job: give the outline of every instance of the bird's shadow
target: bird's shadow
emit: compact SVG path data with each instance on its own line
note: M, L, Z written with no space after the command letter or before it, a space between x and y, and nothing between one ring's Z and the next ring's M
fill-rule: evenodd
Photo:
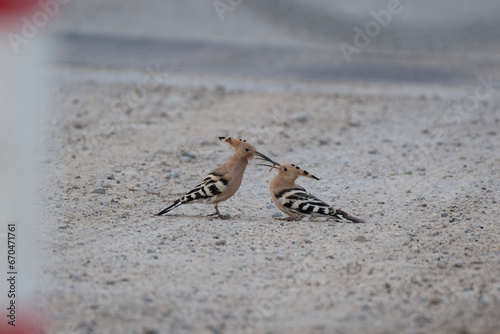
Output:
M172 217L179 218L202 219L210 221L214 220L217 221L221 221L238 218L239 217L234 217L229 215L225 215L228 217L226 219L222 219L216 216L200 215L179 214L172 214L159 216L155 214L152 214L151 218L161 218Z

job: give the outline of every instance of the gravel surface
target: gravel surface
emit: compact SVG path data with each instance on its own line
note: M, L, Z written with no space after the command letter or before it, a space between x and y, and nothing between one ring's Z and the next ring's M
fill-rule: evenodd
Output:
M45 130L47 137L42 167L48 181L43 191L45 253L43 298L52 314L56 333L395 333L498 333L500 329L500 204L500 120L498 91L469 111L453 112L476 87L412 86L381 84L333 84L293 86L286 82L237 82L227 79L213 80L201 77L171 77L161 83L142 83L146 73L107 73L105 81L100 71L57 70ZM233 151L216 137L229 135L245 138L259 150L278 161L298 164L322 180L301 179L299 183L317 196L364 220L368 224L342 224L324 220L289 222L280 221L267 187L274 174L250 162L240 190L219 209L232 217L226 221L206 217L214 208L200 204L182 206L163 218L152 216L203 179L205 174L231 157Z

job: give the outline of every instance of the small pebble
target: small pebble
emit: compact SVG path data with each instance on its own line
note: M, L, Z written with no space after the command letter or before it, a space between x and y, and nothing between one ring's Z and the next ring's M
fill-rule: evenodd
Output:
M417 171L421 172L426 171L426 168L422 167L417 167L416 170Z
M441 214L441 217L448 217L448 213L446 212L445 212Z
M106 194L106 190L103 188L98 188L94 190L93 189L92 193L101 194Z
M157 334L159 333L158 330L154 329L144 329L143 332L145 334Z
M296 121L302 123L306 123L308 120L308 115L306 114L301 114L294 117L295 122Z
M160 194L159 190L151 188L148 187L145 191L150 194L158 195Z
M152 302L153 300L153 296L149 293L145 293L144 296L144 301L147 302Z
M281 261L286 259L286 256L283 254L278 254L276 257L277 259Z
M277 212L273 214L272 217L273 218L278 218L283 216L281 212Z
M155 152L156 157L157 156L160 155L164 155L169 153L165 150L161 149Z
M172 173L167 174L166 179L175 179L179 177L180 176L179 174L175 172L170 172Z
M215 242L215 245L219 246L222 245L226 245L227 241L225 239L223 240L219 240Z
M413 174L412 170L407 170L406 169L405 174L412 175Z
M182 158L183 157L186 157L194 160L195 158L196 160L196 154L193 153L188 151L185 151L181 153Z
M106 178L106 179L111 180L115 180L114 174L108 174Z
M327 145L329 143L328 140L324 139L320 139L319 142L320 145Z
M379 201L378 204L383 205L386 203L382 201Z
M74 279L80 280L78 279L80 279L80 275L74 273L70 273L69 276L69 278Z

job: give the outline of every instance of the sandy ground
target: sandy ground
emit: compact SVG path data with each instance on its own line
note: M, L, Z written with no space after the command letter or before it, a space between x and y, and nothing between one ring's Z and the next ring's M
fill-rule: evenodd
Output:
M412 86L381 84L294 84L289 82L240 80L165 75L156 82L141 72L103 73L97 70L55 69L46 129L47 138L42 169L48 181L43 191L45 256L42 296L54 319L54 333L453 333L500 333L500 272L499 203L500 180L499 99L497 91L469 111L453 112L476 87ZM277 161L296 163L322 180L299 180L310 192L369 222L365 224L341 224L326 220L283 222L274 218L280 215L267 190L274 173L250 163L239 192L219 208L231 217L228 221L205 217L214 209L201 204L181 206L164 218L152 216L203 179L206 173L232 156L232 149L216 139L228 135L244 138Z

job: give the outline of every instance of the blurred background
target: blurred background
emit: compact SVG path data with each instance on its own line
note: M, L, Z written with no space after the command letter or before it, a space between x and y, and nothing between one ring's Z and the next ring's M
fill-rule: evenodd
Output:
M83 66L130 68L159 64L169 72L210 73L253 76L298 78L308 80L356 80L449 83L476 82L476 74L498 72L498 54L500 50L500 2L493 0L466 1L384 0L331 1L317 0L211 0L201 1L171 0L128 1L108 0L70 1L55 30L60 49L56 56L56 63ZM355 37L361 31L361 37Z

